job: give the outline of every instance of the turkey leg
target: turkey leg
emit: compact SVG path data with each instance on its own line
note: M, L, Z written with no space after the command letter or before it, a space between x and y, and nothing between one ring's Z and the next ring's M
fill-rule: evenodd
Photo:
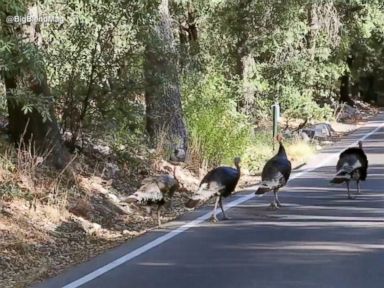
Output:
M348 199L355 199L351 196L350 191L350 183L351 182L347 181L346 182L347 187Z
M274 197L272 202L271 203L270 207L272 207L270 208L274 210L278 209L278 204L279 202L277 198L277 190L275 189L273 190L274 196L272 197Z
M277 206L278 207L283 207L283 206L278 199L278 190L276 190L275 197L276 201L275 199Z
M161 212L161 206L159 205L157 209L157 214L158 226L161 227L161 220L160 216Z
M220 195L220 199L219 202L222 212L223 216L223 220L229 220L230 218L226 216L226 215L223 208L222 202L222 198Z
M360 187L360 182L361 181L357 180L357 194L361 194Z
M213 214L212 212L211 222L215 222L214 223L218 221L217 217L216 216L216 211L218 204L220 201L221 196L219 196L221 195L217 196L214 207Z

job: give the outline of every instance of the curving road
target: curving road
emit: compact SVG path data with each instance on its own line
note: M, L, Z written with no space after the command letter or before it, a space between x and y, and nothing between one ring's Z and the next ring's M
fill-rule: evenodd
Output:
M231 207L227 214L233 219L213 224L204 221L209 217L210 207L187 214L180 221L169 223L165 229L151 232L95 258L35 287L92 288L96 287L137 288L191 288L216 287L225 288L260 287L275 288L384 288L384 126L384 113L340 142L314 157L310 163L292 174L292 179L280 195L280 200L286 206L275 212L267 209L273 195L267 195L262 198L253 197L254 187L237 194L225 202ZM370 165L368 179L362 185L362 194L354 200L347 200L345 186L331 186L328 181L332 177L339 152L363 137Z

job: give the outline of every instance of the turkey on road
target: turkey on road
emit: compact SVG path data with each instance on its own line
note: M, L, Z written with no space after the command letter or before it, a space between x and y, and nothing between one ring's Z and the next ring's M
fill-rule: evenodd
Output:
M330 182L335 184L339 184L345 182L347 186L348 199L353 199L350 192L350 181L355 180L357 185L357 194L360 194L360 181L365 181L367 176L368 160L363 148L362 140L358 142L358 147L352 147L347 149L340 154L339 159L336 166L336 174L334 178Z
M162 207L167 203L169 207L170 206L172 198L175 192L175 191L179 189L179 182L176 177L176 165L173 172L173 177L169 175L163 175L152 177L147 178L142 182L142 186L133 194L126 198L126 202L131 203L135 203L147 205L157 205L157 217L159 228L161 225L160 212Z
M275 138L279 143L279 148L278 152L274 157L267 161L262 171L262 181L258 189L255 193L257 195L261 195L272 190L274 194L274 199L270 206L274 209L282 206L278 199L278 195L277 194L280 188L284 186L287 182L290 176L291 170L291 163L288 159L285 149L282 143L283 138L280 134Z
M195 207L199 202L207 200L214 196L217 196L212 215L212 221L217 223L216 211L218 204L219 204L222 211L224 220L229 218L225 214L222 203L222 197L228 197L235 189L240 177L240 158L236 157L234 160L235 169L231 167L218 167L208 172L202 180L197 191L186 204L186 207L191 208Z

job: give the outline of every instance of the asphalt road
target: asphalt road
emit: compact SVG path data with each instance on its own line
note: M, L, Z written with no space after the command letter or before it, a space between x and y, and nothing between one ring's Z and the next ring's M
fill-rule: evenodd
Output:
M151 232L93 259L35 287L76 287L157 288L161 287L172 288L212 287L229 288L255 287L280 288L368 288L384 288L384 129L380 127L384 121L384 115L379 115L376 119L335 145L325 150L293 174L288 186L280 193L280 201L286 205L277 211L270 211L267 207L272 198L271 194L259 199L251 196L255 188L236 194L225 202L235 206L226 213L233 219L214 224L204 221L208 216L209 207L187 214L179 221L170 223L166 229ZM347 200L345 186L332 186L329 181L333 174L339 151L363 137L367 137L364 141L365 150L368 156L370 167L367 181L362 183L362 194L354 200ZM376 128L376 132L366 136Z

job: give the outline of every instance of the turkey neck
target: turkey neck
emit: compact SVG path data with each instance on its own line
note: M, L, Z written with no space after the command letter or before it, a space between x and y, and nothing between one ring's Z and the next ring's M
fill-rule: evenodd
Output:
M360 141L358 142L358 146L362 151L363 149L363 145L362 141Z
M240 177L240 165L239 164L235 164L236 168L238 172L238 177Z
M282 143L283 142L279 142L279 149L277 155L282 156L283 156L287 157L285 149Z

